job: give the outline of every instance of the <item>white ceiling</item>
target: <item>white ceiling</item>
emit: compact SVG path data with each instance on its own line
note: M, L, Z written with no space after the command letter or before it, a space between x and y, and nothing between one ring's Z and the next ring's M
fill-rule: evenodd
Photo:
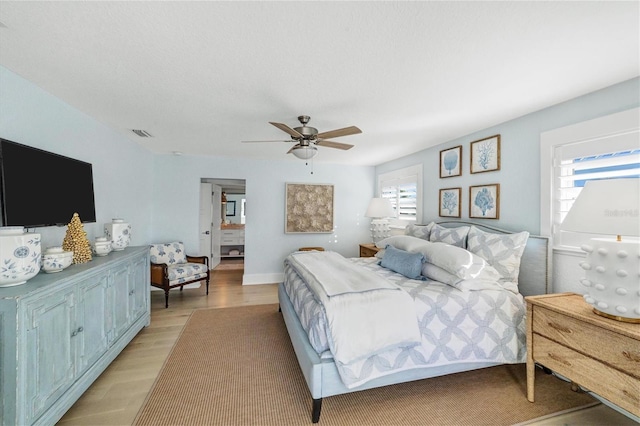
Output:
M297 158L285 155L292 143L244 144L241 140L288 139L288 135L267 123L273 121L296 127L298 115L311 115L310 125L322 132L355 124L364 133L333 139L356 145L349 152L323 147L314 161L373 166L640 75L640 14L638 1L540 2L381 2L369 1L347 2L153 2L46 2L0 1L0 64L154 152L271 159ZM133 134L130 129L144 129L154 137L145 140Z

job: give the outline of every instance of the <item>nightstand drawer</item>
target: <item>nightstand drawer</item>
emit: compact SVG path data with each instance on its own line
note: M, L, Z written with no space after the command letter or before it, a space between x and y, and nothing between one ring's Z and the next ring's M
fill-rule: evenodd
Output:
M533 328L535 332L572 349L597 359L615 368L622 370L635 377L640 379L640 347L637 340L621 335L550 310L536 305L534 309L533 322Z
M381 250L378 248L373 244L360 244L360 257L373 257Z
M535 349L534 360L538 362L563 376L568 377L579 385L615 403L626 410L636 415L640 415L640 379L628 375L618 370L542 336L533 334L533 345ZM604 339L600 341L600 346L611 345L608 340Z

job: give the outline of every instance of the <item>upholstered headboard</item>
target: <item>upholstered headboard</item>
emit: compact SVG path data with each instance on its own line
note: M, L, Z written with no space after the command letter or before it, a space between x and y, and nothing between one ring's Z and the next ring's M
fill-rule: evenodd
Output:
M548 237L530 235L527 242L521 261L518 281L518 285L520 293L525 296L541 294L545 294L551 291L551 257L550 242ZM436 223L444 227L474 226L486 232L501 234L512 234L514 232L475 222L463 221L437 221Z

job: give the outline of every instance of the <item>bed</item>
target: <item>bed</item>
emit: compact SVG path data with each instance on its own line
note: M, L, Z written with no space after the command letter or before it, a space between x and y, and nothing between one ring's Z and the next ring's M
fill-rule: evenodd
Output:
M339 333L333 328L336 321L327 321L328 308L318 302L321 298L307 281L306 270L292 253L285 262L285 278L278 291L280 308L299 364L312 398L312 423L319 422L323 398L345 393L509 363L525 362L526 352L524 317L526 311L523 296L548 293L550 289L550 254L548 238L507 231L481 224L461 221L447 221L413 226L405 232L417 240L430 241L431 231L439 230L438 253L450 250L472 250L482 255L477 245L472 248L466 247L467 242L476 241L478 236L507 241L506 246L500 241L500 251L503 256L513 238L526 237L520 250L516 289L492 288L469 290L463 286L457 287L427 278L413 279L378 265L386 254L378 257L345 259L364 274L375 274L383 277L408 293L416 306L416 315L420 324L420 343L391 346L367 356L357 356L353 347L349 357L340 355L331 333ZM479 329L458 331L443 323L450 319L470 316L480 324ZM495 305L505 306L506 312L494 310L489 316L486 312L479 315L492 320L484 321L468 305L468 298L481 309ZM406 248L407 240L413 244L413 239L399 237L401 242L388 249L394 251L396 245ZM418 249L411 245L406 252L419 252L424 244L431 250L437 246L425 243ZM494 347L484 345L482 335L497 343ZM467 234L462 238L455 234L465 227ZM449 341L457 341L457 348L448 348ZM447 334L445 344L436 340ZM474 283L474 280L459 280L463 283ZM407 343L409 333L405 333L403 342ZM468 349L460 351L461 341ZM471 334L473 342L464 342ZM341 343L342 355L346 351ZM424 348L428 344L437 348ZM436 294L425 294L427 290Z

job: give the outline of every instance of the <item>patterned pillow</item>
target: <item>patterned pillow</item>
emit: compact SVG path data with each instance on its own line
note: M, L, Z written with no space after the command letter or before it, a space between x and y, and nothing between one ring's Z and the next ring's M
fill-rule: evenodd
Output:
M187 263L186 255L184 249L184 244L181 242L171 242L173 243L155 244L150 244L150 261L155 264L164 263L168 265Z
M429 240L432 242L441 242L463 248L467 248L467 237L470 227L464 226L453 228L447 228L434 223L431 231Z
M403 250L397 249L391 245L387 245L382 260L378 264L383 267L406 276L408 278L420 280L424 280L424 277L421 276L422 268L425 258L423 254L419 253L411 253Z
M429 241L431 230L435 223L433 222L428 223L430 224L424 225L410 224L406 226L404 234L407 235L423 239Z
M515 292L517 290L518 278L521 259L523 253L530 233L525 231L519 233L509 234L499 234L489 233L472 226L468 234L467 250L485 259L492 266L497 270L501 277L499 282L509 289L514 290L510 287L516 286Z

